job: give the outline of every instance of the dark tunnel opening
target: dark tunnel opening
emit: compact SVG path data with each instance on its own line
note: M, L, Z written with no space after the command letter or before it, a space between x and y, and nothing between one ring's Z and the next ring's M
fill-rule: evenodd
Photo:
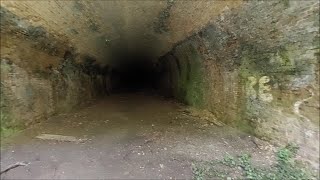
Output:
M159 74L157 73L155 63L148 58L148 57L143 54L133 54L129 53L120 58L122 59L117 59L118 63L110 67L110 72L111 90L112 93L124 93L142 91L152 91L156 90L156 84Z
M298 1L290 0L259 1L237 0L188 1L168 0L157 1L107 0L84 1L71 0L67 1L1 1L0 10L0 56L0 126L1 139L10 137L7 148L0 148L4 155L0 165L12 167L11 163L28 161L28 167L20 167L1 179L77 179L81 178L88 179L212 179L216 178L243 179L253 176L259 179L291 179L295 176L299 179L312 179L300 177L307 172L303 169L294 172L301 164L311 166L319 171L320 97L320 71L319 0ZM229 168L224 160L234 160ZM284 159L278 155L291 156ZM251 168L240 168L245 165Z
M157 47L149 46L145 46L143 42L132 45L126 40L122 39L111 41L108 45L110 49L107 56L110 60L106 72L106 78L110 85L106 90L109 94L144 92L149 93L158 93L159 91L158 86L161 75L157 61L154 56L154 51ZM132 37L136 39L136 37Z

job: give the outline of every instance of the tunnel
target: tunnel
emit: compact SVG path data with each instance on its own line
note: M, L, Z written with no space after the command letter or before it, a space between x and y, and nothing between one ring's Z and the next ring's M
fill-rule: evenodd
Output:
M122 51L127 48L120 48L120 53L115 53L114 57L115 61L110 65L110 83L111 87L110 92L117 93L132 92L143 91L143 90L147 91L151 91L156 89L157 80L160 79L156 76L160 76L156 66L156 63L152 61L149 49L146 49L146 53L141 50L132 52L128 51Z
M294 0L251 1L245 0L213 0L193 1L171 0L115 0L25 1L1 1L1 52L1 179L229 179L319 179L319 119L320 115L319 88L320 37L319 32L319 0L298 1Z

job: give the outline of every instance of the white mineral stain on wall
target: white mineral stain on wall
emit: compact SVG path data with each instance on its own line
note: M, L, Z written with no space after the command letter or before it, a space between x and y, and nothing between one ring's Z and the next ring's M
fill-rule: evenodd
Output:
M273 99L273 97L271 93L267 93L272 90L270 85L266 85L266 83L270 82L270 78L268 76L264 76L259 79L259 98L263 101L267 102L271 102Z
M249 82L247 85L247 95L251 98L249 99L254 99L258 98L260 100L267 102L271 102L273 99L273 97L271 93L267 93L270 91L271 91L271 86L266 84L269 82L270 82L270 77L266 76L262 76L259 80L258 90L258 94L257 92L254 88L254 87L257 83L257 78L251 76L247 78Z

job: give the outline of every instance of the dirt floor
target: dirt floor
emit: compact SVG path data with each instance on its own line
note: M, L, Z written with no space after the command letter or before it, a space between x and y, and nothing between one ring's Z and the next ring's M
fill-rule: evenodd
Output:
M196 118L184 114L182 105L164 98L140 93L115 95L97 100L89 105L67 114L62 114L51 118L46 121L24 131L18 135L3 142L4 146L1 151L1 170L11 164L22 161L30 163L26 166L13 169L2 175L1 179L98 179L106 178L113 179L117 178L126 179L171 179L192 178L192 163L199 161L205 161L223 158L226 154L237 155L244 153L251 153L254 163L267 166L272 162L273 156L272 150L263 150L259 149L251 136L226 126L219 127L211 123L205 123ZM34 138L41 133L74 136L80 139L88 139L82 142L60 142L49 140L41 140Z

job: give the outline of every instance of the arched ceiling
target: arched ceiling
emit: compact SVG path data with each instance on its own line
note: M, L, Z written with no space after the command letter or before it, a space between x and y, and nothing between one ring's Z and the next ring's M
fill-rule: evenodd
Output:
M49 0L47 1L1 1L1 6L34 26L43 28L49 33L67 40L81 53L86 54L90 54L103 63L108 63L108 55L117 44L124 44L130 49L141 48L146 51L150 51L155 58L160 56L167 52L178 42L184 39L214 20L223 10L235 8L241 5L242 1L224 1L218 0L186 1L170 0L166 1L148 0L119 0L111 1L107 0L97 1L67 1ZM23 26L22 22L19 26Z

